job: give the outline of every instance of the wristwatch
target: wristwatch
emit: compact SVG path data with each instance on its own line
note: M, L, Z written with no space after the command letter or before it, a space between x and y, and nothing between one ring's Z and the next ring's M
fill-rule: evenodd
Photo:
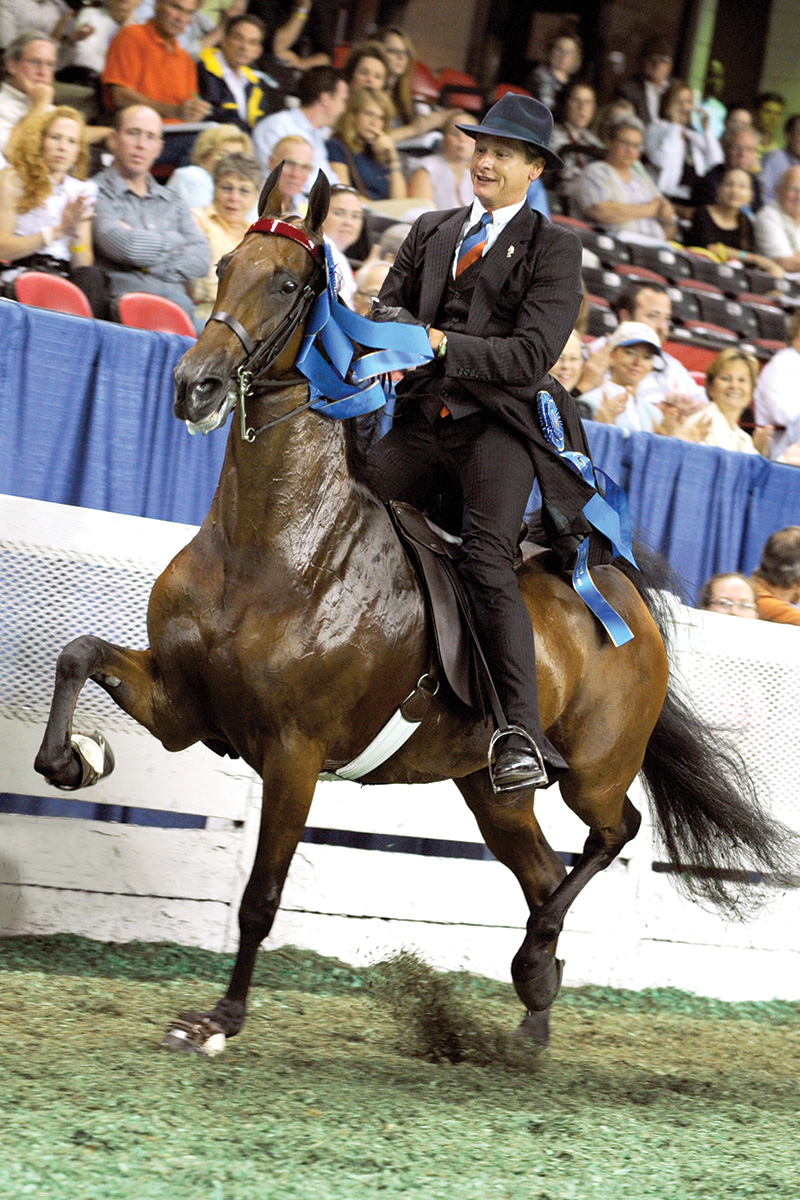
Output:
M446 356L447 348L447 337L448 336L444 335L436 351L436 358L443 358Z

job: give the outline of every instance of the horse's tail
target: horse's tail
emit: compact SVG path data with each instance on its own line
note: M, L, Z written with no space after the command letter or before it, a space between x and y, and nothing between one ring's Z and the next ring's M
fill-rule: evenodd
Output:
M657 840L668 862L674 883L694 898L707 901L740 918L755 904L754 888L743 886L760 880L783 887L798 885L798 835L773 818L762 804L742 756L730 741L730 732L708 724L677 693L672 679L665 702L646 751L642 771L655 818ZM615 562L637 588L669 647L673 622L670 606L658 590L669 583L669 568L657 557L637 546L636 553L642 573Z

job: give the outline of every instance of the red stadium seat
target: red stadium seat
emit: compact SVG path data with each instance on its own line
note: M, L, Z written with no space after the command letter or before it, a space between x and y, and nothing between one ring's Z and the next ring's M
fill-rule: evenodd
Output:
M718 355L716 350L690 343L667 341L663 346L664 351L680 361L691 374L698 373L704 374L709 364Z
M177 303L161 296L134 292L121 296L118 303L120 321L124 325L141 329L185 335L195 338L196 332L190 317Z
M495 87L491 99L493 105L505 95L510 93L520 95L531 97L532 93L520 86L506 83L498 83Z
M350 43L342 43L334 46L332 65L337 69L343 68L349 56L351 48Z
M554 213L551 217L552 223L564 226L572 229L577 232L582 231L592 231L592 226L586 222L579 219L570 217L562 214Z
M411 93L414 98L434 102L438 100L440 88L436 75L424 62L417 60L413 65L410 84Z
M480 87L475 79L467 73L444 67L439 73L438 79L440 92L440 103L448 107L460 108L470 112L481 113L484 107L484 89Z
M62 313L91 318L93 314L88 300L84 292L69 280L42 272L25 272L16 278L14 286L17 300L28 305Z

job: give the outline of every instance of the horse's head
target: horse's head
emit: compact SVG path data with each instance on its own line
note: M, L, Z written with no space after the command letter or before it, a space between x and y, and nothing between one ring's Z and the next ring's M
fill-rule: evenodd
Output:
M196 343L185 354L175 370L175 416L205 433L223 424L239 395L238 368L253 374L276 379L290 371L296 359L312 301L324 286L322 223L326 218L330 197L330 184L321 172L311 191L306 219L281 220L281 199L278 186L283 163L266 179L259 201L259 219L233 251L222 258L217 268L219 282L214 311Z

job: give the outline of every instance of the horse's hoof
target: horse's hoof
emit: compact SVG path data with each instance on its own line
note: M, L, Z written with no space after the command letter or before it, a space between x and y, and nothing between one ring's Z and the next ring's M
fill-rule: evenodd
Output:
M112 773L115 766L114 755L103 734L95 730L91 735L73 734L71 740L71 749L81 768L80 779L74 784L59 783L54 780L49 781L60 790L72 791L91 786Z
M213 1057L223 1052L226 1045L226 1036L222 1028L214 1021L206 1017L192 1018L190 1014L184 1014L179 1018L172 1022L161 1044L168 1049L197 1053L209 1057Z
M528 1011L540 1012L549 1008L555 1000L560 990L563 972L564 961L556 958L547 952L541 952L538 963L528 962L518 976L512 969L512 978L517 995Z
M543 1047L548 1045L550 1037L549 1024L549 1009L539 1011L529 1010L523 1018L513 1035L515 1039L528 1041Z

